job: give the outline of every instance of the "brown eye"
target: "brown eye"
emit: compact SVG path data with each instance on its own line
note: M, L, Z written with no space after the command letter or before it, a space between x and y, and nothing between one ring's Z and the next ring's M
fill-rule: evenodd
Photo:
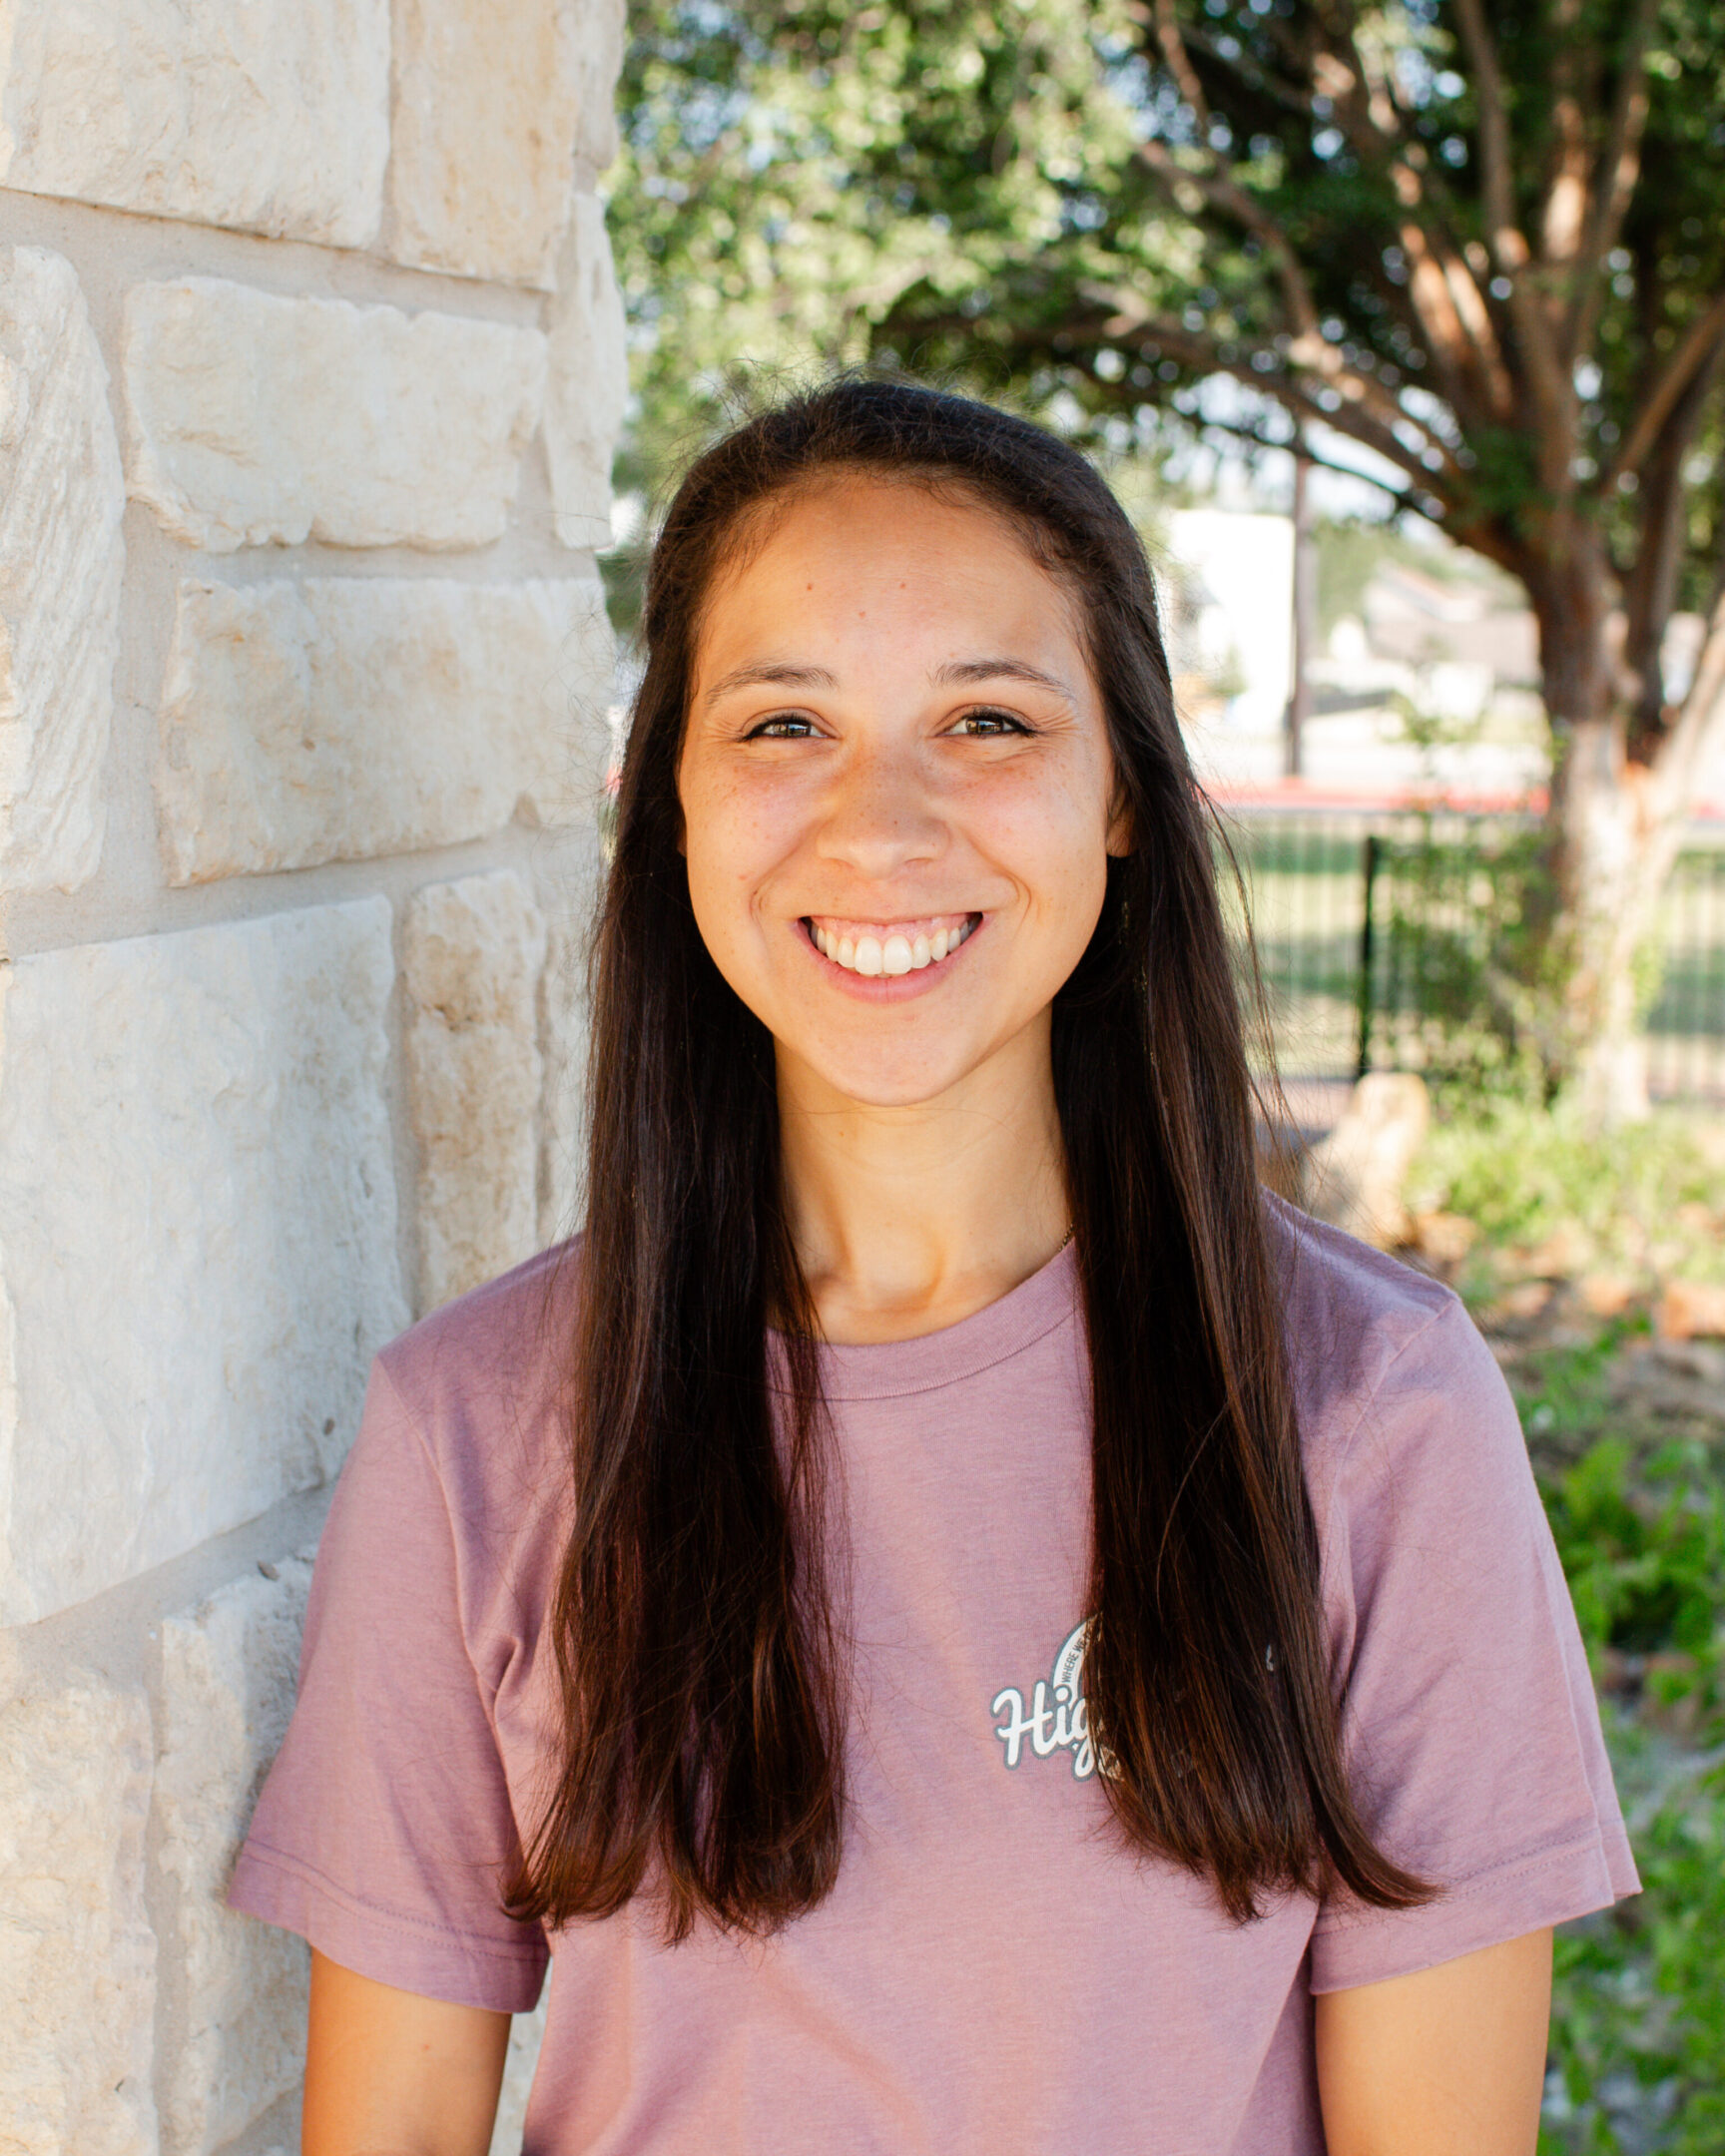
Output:
M815 732L814 722L799 715L781 715L762 722L746 735L746 740L789 740L811 738Z
M1027 734L1030 730L1014 715L1001 711L985 709L966 713L950 731L954 734L965 734L985 738L994 738L1014 734Z

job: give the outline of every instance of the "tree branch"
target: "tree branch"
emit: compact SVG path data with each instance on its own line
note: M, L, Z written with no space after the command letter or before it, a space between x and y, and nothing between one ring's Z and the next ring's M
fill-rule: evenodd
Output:
M1276 401L1296 416L1359 440L1434 494L1443 492L1443 474L1434 472L1418 451L1410 448L1379 419L1356 406L1327 409L1312 391L1289 375L1261 372L1244 359L1226 357L1220 344L1209 336L1188 331L1179 323L1149 314L1133 296L1101 291L1089 294L1093 304L1109 313L1093 325L1106 341L1117 342L1129 334L1142 343L1151 343L1197 371L1226 374ZM1446 446L1396 407L1398 421L1416 428L1448 465L1448 478L1458 477Z
M1574 389L1563 371L1547 321L1525 273L1532 256L1514 215L1512 161L1505 96L1496 51L1479 0L1453 0L1472 71L1477 99L1482 192L1491 249L1510 286L1509 307L1539 417L1538 448L1542 482L1556 495L1570 490L1570 422Z
M1296 253L1279 226L1250 193L1223 171L1195 172L1177 163L1165 145L1153 140L1141 146L1136 156L1172 191L1178 204L1182 187L1194 187L1261 241L1274 262L1294 333L1287 355L1296 367L1319 377L1349 402L1371 410L1388 434L1398 427L1415 426L1432 449L1447 460L1449 446L1406 411L1387 388L1349 365L1323 334L1315 302Z
M1203 135L1207 138L1211 122L1209 107L1200 82L1186 49L1178 21L1174 0L1154 0L1155 35L1165 62L1184 100L1192 110Z
M1431 169L1422 144L1409 140L1399 125L1400 114L1383 99L1390 128L1383 127L1361 73L1364 63L1349 27L1349 57L1328 49L1313 54L1312 71L1355 153L1385 173L1406 216L1398 232L1411 269L1407 297L1412 326L1423 335L1440 372L1448 374L1444 392L1461 418L1469 410L1494 423L1506 422L1513 414L1513 387L1485 300L1456 241L1443 207L1446 192L1439 176Z
M1637 417L1601 481L1601 492L1608 497L1623 474L1633 470L1643 461L1696 372L1710 357L1725 334L1725 292L1721 292L1693 323Z
M1595 170L1592 189L1593 207L1572 270L1570 297L1562 342L1563 354L1571 364L1590 344L1602 301L1600 266L1616 244L1628 206L1639 178L1640 145L1649 109L1644 60L1658 11L1658 0L1640 0L1625 38L1608 134Z
M1175 197L1178 207L1182 187L1195 187L1218 208L1225 211L1263 242L1274 261L1288 310L1298 336L1318 332L1318 314L1302 267L1281 229L1257 201L1222 169L1198 173L1179 164L1164 144L1153 139L1140 146L1135 157L1150 169Z

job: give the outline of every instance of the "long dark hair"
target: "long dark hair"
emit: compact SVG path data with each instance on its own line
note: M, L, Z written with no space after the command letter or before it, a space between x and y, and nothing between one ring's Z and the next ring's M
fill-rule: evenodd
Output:
M588 1215L569 1395L575 1511L552 1614L565 1727L559 1778L511 1887L511 1907L554 1923L613 1913L645 1887L678 1938L698 1919L769 1931L822 1900L842 1863L847 1664L829 1592L818 1326L786 1217L771 1036L723 980L696 929L681 850L677 772L702 609L716 577L776 502L817 481L855 473L948 492L1003 517L1078 600L1134 838L1129 856L1111 860L1099 924L1053 1010L1053 1069L1093 1385L1093 1548L1085 1689L1109 1801L1127 1844L1205 1875L1234 1918L1251 1917L1265 1892L1342 1885L1366 1903L1405 1907L1430 1891L1376 1848L1349 1794L1320 1618L1318 1544L1301 1465L1278 1276L1256 1173L1251 1084L1206 815L1176 725L1150 570L1135 530L1086 458L1030 423L980 403L889 380L847 379L756 417L700 456L672 501L650 563L644 619L647 660L625 758L594 966Z

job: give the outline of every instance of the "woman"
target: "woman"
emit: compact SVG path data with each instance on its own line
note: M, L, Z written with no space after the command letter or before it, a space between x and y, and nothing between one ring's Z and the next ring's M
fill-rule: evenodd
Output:
M849 381L754 421L700 459L673 504L651 566L647 644L597 953L587 1235L434 1316L384 1352L319 1553L296 1717L237 1874L235 1904L305 1933L314 1948L304 2145L310 2156L477 2156L486 2146L509 2022L556 1969L526 2146L552 2152L1165 2152L1165 2156L1508 2156L1534 2147L1554 1924L1635 1888L1578 1639L1502 1380L1453 1297L1260 1195L1250 1092L1205 819L1176 725L1143 550L1090 465L1040 430L980 405L903 386Z

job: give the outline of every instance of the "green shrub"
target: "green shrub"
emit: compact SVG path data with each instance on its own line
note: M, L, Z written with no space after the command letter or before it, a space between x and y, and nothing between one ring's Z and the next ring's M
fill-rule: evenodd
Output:
M1556 1941L1550 2067L1540 2147L1545 2156L1716 2156L1725 2146L1725 1495L1715 1446L1616 1430L1609 1369L1634 1329L1615 1325L1591 1341L1529 1356L1518 1397L1528 1426L1538 1431L1536 1458L1547 1509L1595 1675L1614 1677L1631 1698L1604 1702L1607 1737L1645 1890L1638 1898L1562 1928Z
M1481 1230L1474 1263L1459 1284L1471 1301L1489 1296L1518 1253L1564 1235L1579 1266L1621 1272L1644 1291L1673 1276L1701 1280L1725 1278L1725 1175L1718 1157L1718 1140L1703 1119L1670 1108L1604 1135L1589 1131L1574 1105L1561 1101L1548 1108L1522 1100L1500 1098L1467 1104L1439 1101L1439 1112L1410 1178L1409 1203L1415 1212L1443 1209L1465 1216Z

